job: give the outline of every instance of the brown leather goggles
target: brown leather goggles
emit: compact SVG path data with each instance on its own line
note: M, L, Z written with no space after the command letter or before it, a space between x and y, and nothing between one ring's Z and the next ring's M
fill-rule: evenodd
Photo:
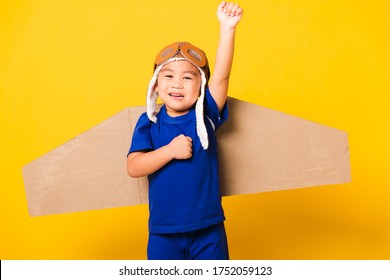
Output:
M195 65L199 67L204 67L208 64L206 56L204 52L198 48L191 44L187 42L176 42L172 44L167 46L161 50L155 59L155 65L159 65L165 62L174 57L179 53L185 58L191 62Z

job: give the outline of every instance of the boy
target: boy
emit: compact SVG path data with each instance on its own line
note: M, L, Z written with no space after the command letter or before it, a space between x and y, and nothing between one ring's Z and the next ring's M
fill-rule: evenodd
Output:
M214 72L209 82L210 73L206 56L203 51L186 42L178 42L165 47L155 59L155 71L149 85L147 96L147 113L142 114L137 123L128 156L128 172L131 177L149 176L149 224L148 259L229 259L226 235L223 222L225 219L221 203L221 197L219 188L217 146L215 131L227 118L227 107L226 102L229 78L233 61L235 29L243 14L242 9L235 3L222 2L218 7L217 14L220 24L220 35ZM158 96L164 104L158 113L156 103Z

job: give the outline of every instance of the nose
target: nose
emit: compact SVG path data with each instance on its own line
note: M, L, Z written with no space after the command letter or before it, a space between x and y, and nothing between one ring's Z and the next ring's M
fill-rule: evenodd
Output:
M179 78L175 78L172 82L172 83L171 87L176 89L177 88L181 88L183 87L182 82L183 81Z

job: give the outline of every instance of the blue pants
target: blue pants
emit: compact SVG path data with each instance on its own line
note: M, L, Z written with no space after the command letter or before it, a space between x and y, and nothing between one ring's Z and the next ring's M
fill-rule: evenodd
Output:
M147 251L149 260L228 260L229 258L226 234L223 222L200 230L188 232L169 234L157 234L151 233L149 234L148 247Z

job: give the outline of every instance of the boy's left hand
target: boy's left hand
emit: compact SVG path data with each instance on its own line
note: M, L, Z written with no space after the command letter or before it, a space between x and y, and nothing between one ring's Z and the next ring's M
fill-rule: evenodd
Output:
M238 4L230 3L232 2L227 2L223 1L218 7L217 14L217 16L220 22L220 24L226 26L226 27L235 28L238 23L241 19L243 12L243 11L239 6Z

